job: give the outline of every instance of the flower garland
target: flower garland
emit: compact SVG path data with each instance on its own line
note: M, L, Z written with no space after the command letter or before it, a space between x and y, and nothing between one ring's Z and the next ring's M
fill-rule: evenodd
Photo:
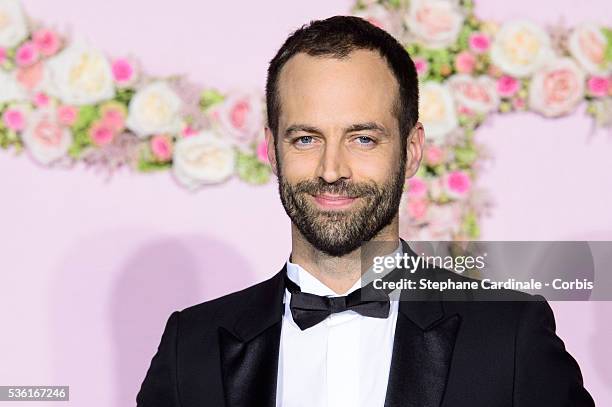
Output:
M18 0L0 0L0 127L0 147L26 153L34 160L46 166L71 166L78 162L112 171L123 166L142 172L170 170L177 183L191 191L236 177L250 184L265 184L271 176L263 134L265 106L261 92L241 91L226 93L200 87L180 77L158 78L147 75L133 58L110 58L83 40L66 38L26 17ZM451 239L478 238L478 221L489 206L485 193L473 187L481 163L486 157L483 148L475 143L473 135L489 114L531 110L550 118L570 113L584 100L597 125L612 126L612 30L590 24L581 25L572 30L557 27L547 31L528 21L511 21L500 25L474 17L472 0L360 0L352 12L389 31L404 44L415 61L420 80L420 119L424 124L428 141L421 170L408 181L403 205L406 237L416 239Z
M584 24L572 29L553 27L546 30L526 20L510 21L500 24L479 20L474 14L473 0L397 0L357 1L354 13L393 34L406 48L414 60L420 80L420 121L424 124L427 143L423 162L416 176L408 180L403 209L402 235L410 239L437 240L476 239L479 235L479 220L490 207L489 198L474 186L483 162L488 158L484 148L474 141L474 132L493 113L507 113L529 110L550 118L572 113L580 102L586 101L588 113L599 126L612 126L612 29L591 24Z
M111 173L122 165L141 172L171 170L177 183L193 191L204 185L223 182L235 175L248 183L259 184L267 182L271 172L267 160L263 134L264 105L261 93L241 91L225 94L212 89L202 89L180 77L154 78L145 74L132 58L109 58L85 41L67 39L27 18L17 0L0 0L0 106L0 146L20 152L26 150L32 159L46 166L72 165L78 162L105 169Z

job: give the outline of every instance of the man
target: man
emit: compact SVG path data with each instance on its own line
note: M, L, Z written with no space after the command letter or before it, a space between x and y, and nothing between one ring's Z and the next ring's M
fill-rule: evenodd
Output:
M522 301L443 301L437 298L420 301L361 301L358 296L362 274L360 251L365 242L393 242L398 252L413 253L407 243L399 240L398 221L399 202L405 180L415 174L420 163L424 141L424 128L418 121L417 78L413 62L403 48L390 35L359 18L338 16L306 25L291 35L270 63L266 92L268 121L266 131L269 159L278 178L281 201L292 222L292 249L289 260L275 276L250 288L173 313L168 320L161 342L137 397L139 407L270 406L520 406L593 406L593 401L583 387L580 370L555 333L553 314L545 301L527 301L527 294L521 294ZM460 279L441 268L431 275Z

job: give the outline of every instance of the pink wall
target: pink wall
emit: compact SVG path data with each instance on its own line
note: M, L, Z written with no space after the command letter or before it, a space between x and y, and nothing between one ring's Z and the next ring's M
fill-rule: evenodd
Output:
M0 384L70 384L72 405L97 407L134 405L135 396L170 312L232 291L269 277L283 265L290 247L289 224L277 196L275 184L254 188L235 182L191 194L175 186L168 174L134 175L124 171L106 183L103 176L79 167L72 170L45 170L24 157L16 158L0 151L1 196L0 201L0 320L3 324L0 339ZM290 31L313 18L346 13L351 0L293 2L281 1L255 2L197 1L165 2L108 0L96 3L73 0L24 0L28 13L61 29L81 34L114 56L134 53L151 73L162 75L184 72L198 82L223 89L252 87L262 89L268 61ZM497 158L482 181L498 204L491 217L483 222L485 240L612 239L612 178L609 174L612 138L603 130L590 136L590 122L579 114L555 121L544 121L530 114L492 118L479 135ZM600 405L612 405L612 329L608 326L612 303L572 303L554 303L560 334L583 368L585 383ZM612 26L612 6L608 0L586 1L554 0L478 1L481 17L500 19L527 16L541 23L555 23L563 16L567 24L593 19Z

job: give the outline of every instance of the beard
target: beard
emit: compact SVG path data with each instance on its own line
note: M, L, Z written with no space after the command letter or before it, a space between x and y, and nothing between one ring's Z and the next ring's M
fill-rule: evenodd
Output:
M381 184L373 182L355 182L342 178L332 183L327 182L321 178L306 180L291 184L285 180L278 164L277 171L281 201L288 216L308 242L318 250L334 257L339 257L352 252L374 237L385 227L389 225L398 212L405 179L406 156L404 154L396 171ZM350 209L342 210L322 210L313 202L312 195L331 194L353 198L357 198Z

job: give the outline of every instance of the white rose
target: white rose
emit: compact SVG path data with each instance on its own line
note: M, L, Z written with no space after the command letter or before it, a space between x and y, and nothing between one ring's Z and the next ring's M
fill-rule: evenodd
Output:
M452 0L412 0L407 14L405 18L405 23L411 33L417 41L430 48L441 48L454 44L463 25L464 16L457 2Z
M496 110L499 104L499 96L496 89L496 83L494 79L486 76L482 76L475 78L469 75L460 74L452 76L448 81L448 85L456 101L463 106L478 113L487 113Z
M557 116L568 113L574 109L583 98L584 94L584 88L585 74L578 66L574 60L569 58L558 58L548 62L542 69L535 74L531 81L529 91L529 105L531 109L544 115L550 117Z
M424 125L426 137L436 143L442 143L446 135L458 127L458 122L454 102L450 91L447 86L432 81L428 81L421 85L419 93L419 119Z
M570 35L568 41L568 46L572 55L581 65L587 72L593 75L607 75L612 69L612 64L608 63L604 65L605 59L605 52L607 45L607 40L602 31L601 27L594 24L582 24L574 29Z
M27 38L28 34L28 30L25 18L19 1L15 0L0 0L0 47L6 48L10 48L14 47Z
M262 100L262 95L256 92L233 92L217 107L213 108L212 115L220 126L219 130L222 135L226 135L238 142L242 144L247 144L253 141L259 133L263 127L264 110Z
M402 28L401 23L401 19L398 19L398 13L391 11L381 4L374 3L369 5L364 9L357 10L353 14L354 16L359 17L384 30L397 38L401 33Z
M15 73L9 74L4 72L4 70L0 69L0 103L4 103L14 101L26 100L27 96L26 92L16 79L15 77Z
M45 87L48 93L57 97L65 103L75 105L83 105L92 104L113 98L115 94L112 72L107 58L99 51L90 47L82 41L77 41L50 59L46 65L45 74Z
M228 140L218 137L215 133L208 131L203 131L195 135L179 139L174 146L173 161L173 172L176 179L179 183L190 190L194 190L203 185L222 182L228 178L234 173L235 165L235 151L233 146Z
M501 29L497 32L492 45L490 54L492 62L504 72L516 77L525 77L534 73L545 61L554 56L551 46L549 36L543 29L531 22L527 21L512 21L504 24Z
M42 164L48 165L66 155L73 140L72 134L68 128L60 126L56 119L57 114L55 109L40 109L34 111L27 119L27 125L21 135L23 141L30 155L37 161Z
M171 88L166 82L159 81L148 84L137 92L130 101L128 115L126 122L127 127L140 137L145 137L157 133L178 133L181 129L181 118L180 114L182 106L182 102L180 98Z

